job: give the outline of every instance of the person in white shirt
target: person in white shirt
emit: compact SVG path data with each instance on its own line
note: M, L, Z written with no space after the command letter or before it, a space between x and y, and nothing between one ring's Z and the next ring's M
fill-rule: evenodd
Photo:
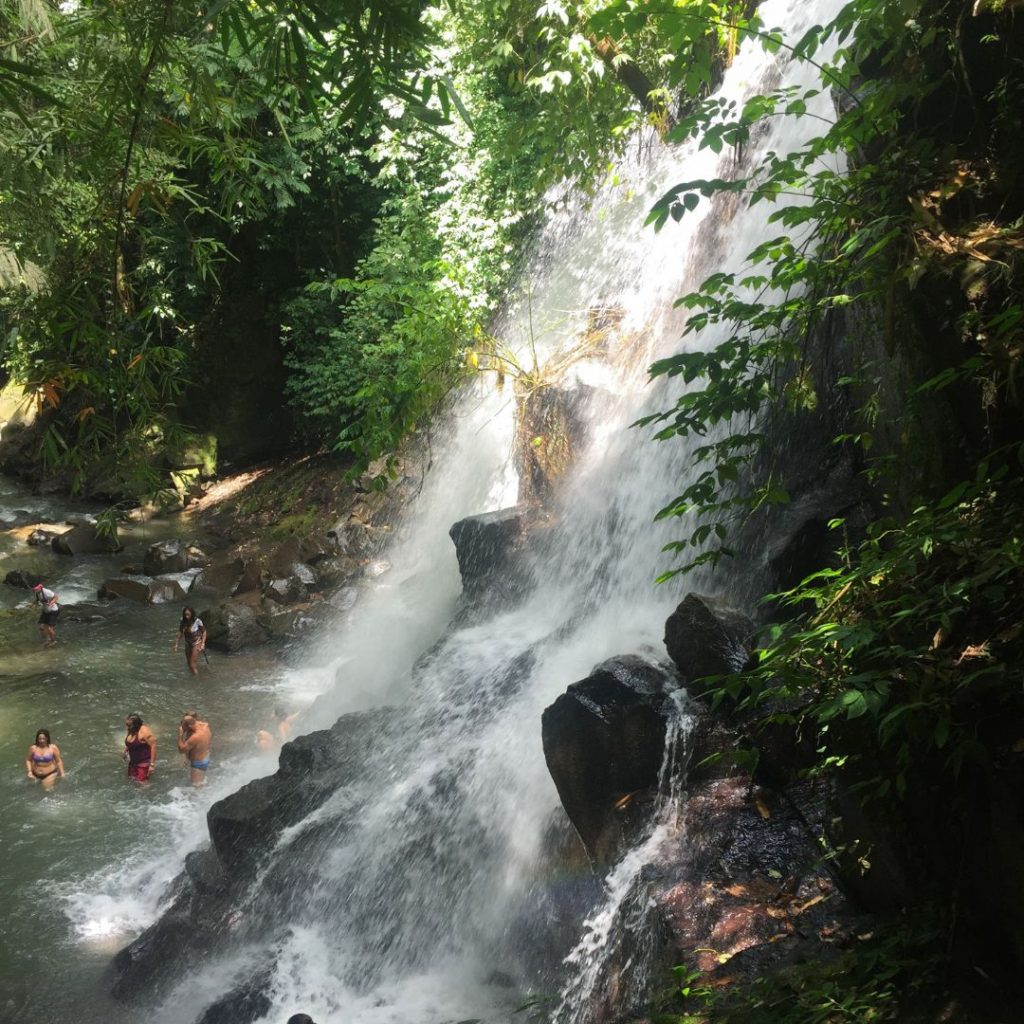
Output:
M43 608L38 622L41 641L43 645L49 647L57 644L56 625L60 609L57 596L55 592L38 583L34 586L35 602Z

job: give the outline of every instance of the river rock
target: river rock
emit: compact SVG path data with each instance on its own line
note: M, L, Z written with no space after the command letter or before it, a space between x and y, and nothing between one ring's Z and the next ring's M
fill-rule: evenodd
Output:
M337 787L363 774L368 760L367 750L379 742L379 729L396 717L395 709L383 708L369 712L344 715L330 729L311 733L285 744L281 751L279 770L275 775L251 783L211 806L207 816L211 841L221 865L228 876L251 875L274 846L277 838L284 829L300 820L325 800Z
M235 558L228 561L214 561L203 568L193 580L189 588L189 593L201 596L225 596L231 593L239 583L245 568L245 564L241 558Z
M194 850L187 854L185 860L185 870L196 891L202 895L218 895L224 892L227 886L227 877L214 851L208 847L201 850Z
M111 610L105 606L86 603L67 605L61 607L61 623L95 624L106 621L111 617Z
M750 618L715 598L690 593L679 605L665 623L665 644L669 655L688 683L710 675L722 675L741 671L750 659L749 644L755 633L755 626Z
M214 649L230 652L236 652L245 648L261 644L268 639L266 630L260 623L255 609L247 603L235 600L222 602L216 609L202 612L201 616L207 629L208 645Z
M240 579L232 591L232 597L253 592L261 592L272 577L260 558L252 558L245 562Z
M23 589L31 589L37 584L45 581L45 577L35 572L28 570L12 570L5 575L4 582L6 585Z
M41 528L37 528L30 533L26 539L27 544L31 546L39 546L51 544L54 538L61 535L59 533L47 530Z
M531 510L525 504L493 512L468 517L457 522L450 528L449 534L455 545L458 562L464 588L468 590L475 590L490 576L504 570L508 565L520 539L532 516Z
M115 526L112 532L99 530L95 524L84 522L73 526L71 530L53 538L51 543L53 550L59 554L70 555L105 554L114 553L122 549Z
M150 546L146 552L143 565L145 573L152 576L168 573L183 572L188 566L188 559L183 543L178 539L174 539L156 543Z
M64 521L67 526L95 526L97 522L96 516L89 513L72 513L67 516Z
M172 579L156 579L144 576L119 577L106 580L98 591L98 597L102 599L113 599L124 598L148 605L175 602L184 602L186 595L179 582Z
M271 554L266 567L272 576L280 578L290 575L295 564L303 562L302 549L302 543L299 537L292 535L281 542Z
M293 575L286 578L272 579L266 586L263 593L267 599L281 605L293 604L303 599L308 594L304 584L297 576Z
M360 558L371 546L371 539L368 524L353 516L340 521L328 531L326 536L333 545L334 550L337 554L353 558Z
M637 656L620 656L599 664L587 678L573 684L542 714L542 738L545 758L563 805L594 863L610 864L645 817L644 808L658 784L663 759L667 724L672 711L670 692L679 687L674 674Z
M273 973L272 968L268 966L259 970L245 980L239 983L228 993L207 1008L195 1024L250 1024L261 1019L265 1019L272 1009L272 1004L269 993L271 989Z

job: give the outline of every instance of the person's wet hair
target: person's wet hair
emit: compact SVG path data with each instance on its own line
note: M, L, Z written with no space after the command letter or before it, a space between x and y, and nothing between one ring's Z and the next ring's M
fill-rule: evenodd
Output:
M144 723L142 717L137 712L126 716L126 724L128 727L130 732L137 732Z
M275 705L273 713L276 719L284 719L288 717L288 713L284 706L280 705Z
M182 624L186 621L186 613L188 613L188 620L193 621L197 618L194 608L190 606L184 606L182 610L181 619Z
M39 737L41 736L45 737L45 745L49 745L51 742L50 732L46 729L38 729L35 738L36 745L39 745Z
M302 1013L298 1013L291 1016L285 1024L317 1024L308 1014Z

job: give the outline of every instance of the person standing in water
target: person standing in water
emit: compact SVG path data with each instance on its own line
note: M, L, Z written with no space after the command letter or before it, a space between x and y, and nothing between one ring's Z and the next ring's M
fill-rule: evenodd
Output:
M180 640L184 640L186 647L185 651L188 668L192 675L198 676L198 657L204 651L206 642L206 629L204 624L192 607L186 605L183 609L173 650L177 652Z
M156 742L155 737L149 728L145 726L140 715L136 713L127 717L125 721L126 732L124 757L128 764L128 777L139 782L146 782L151 776L156 764Z
M49 647L56 645L56 625L60 609L57 596L55 592L38 583L33 587L35 603L41 606L42 610L38 621L40 638L44 646Z
M291 722L295 718L295 714L290 715L282 705L276 705L273 712L274 720L269 729L262 729L257 732L256 743L261 752L269 753L277 750L290 738L292 729Z
M204 784L210 764L210 750L212 734L208 723L199 719L195 712L186 712L179 726L177 745L179 751L186 755L191 771L191 784L197 787Z
M28 779L41 781L44 789L51 789L58 778L64 778L65 771L60 751L56 744L52 744L49 731L41 728L36 735L34 744L29 747L26 762Z

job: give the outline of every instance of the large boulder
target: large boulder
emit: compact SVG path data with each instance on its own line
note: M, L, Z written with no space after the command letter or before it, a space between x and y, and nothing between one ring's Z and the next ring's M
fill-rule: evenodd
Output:
M68 555L106 554L118 552L123 548L118 539L116 527L109 529L101 529L94 523L80 522L67 532L53 538L51 543L53 550L59 554Z
M214 649L230 652L236 652L245 648L262 644L268 639L267 631L260 622L256 610L249 604L241 601L231 600L222 603L214 609L202 612L201 616L207 629L208 645Z
M31 589L37 584L45 581L45 576L30 570L12 570L5 575L4 582L6 585L23 589Z
M237 557L227 561L215 561L203 568L192 581L188 593L200 596L225 596L233 592L241 579L246 566L242 559Z
M587 678L571 685L542 715L542 736L545 758L562 803L594 863L610 864L644 821L651 796L656 793L663 763L668 722L676 712L671 692L679 687L675 674L636 656L621 656L599 664Z
M463 587L471 592L480 588L487 579L506 570L517 548L521 537L532 517L531 508L521 505L497 511L468 517L457 522L450 528L449 534L455 546Z
M665 626L665 645L670 657L689 684L705 676L730 674L741 671L749 662L751 655L749 645L755 633L755 625L749 617L715 598L690 593L667 619Z
M232 597L255 592L259 594L272 577L261 559L257 557L247 560L244 564L243 570L238 582L232 591Z
M295 563L287 576L270 580L264 588L264 597L278 604L293 604L304 600L315 590L317 580L316 576L309 567L301 563Z
M143 564L144 572L148 575L154 576L169 573L177 573L185 571L189 566L188 557L185 546L178 538L152 544L146 551Z
M143 565L145 573L153 576L166 574L181 573L191 569L206 566L210 559L196 546L183 543L180 539L175 538L150 545L146 552Z
M111 578L105 581L97 593L100 599L115 599L124 598L144 604L184 603L186 596L185 592L178 581L173 579L155 579L145 576Z

